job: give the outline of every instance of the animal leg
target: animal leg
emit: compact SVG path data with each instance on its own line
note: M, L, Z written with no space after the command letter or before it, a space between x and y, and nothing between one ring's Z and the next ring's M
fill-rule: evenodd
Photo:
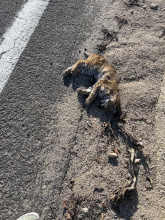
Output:
M92 87L86 88L80 87L82 88L78 88L77 91L77 92L81 94L88 95L89 96L92 91Z
M100 87L100 85L99 80L94 86L89 96L86 100L85 104L88 106L93 102L97 95Z
M75 63L77 64L73 65L72 70L72 75L76 75L81 68L85 63L85 60L80 59Z
M71 74L72 70L72 67L73 66L69 67L65 70L63 72L63 76L67 76L67 75Z
M81 69L82 65L85 64L85 60L79 59L73 66L69 67L65 70L64 69L63 76L66 76L70 74L74 76L75 75L78 73L79 69Z

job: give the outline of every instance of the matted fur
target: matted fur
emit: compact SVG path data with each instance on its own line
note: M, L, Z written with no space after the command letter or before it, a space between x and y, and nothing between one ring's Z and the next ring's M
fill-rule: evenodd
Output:
M100 105L105 109L113 112L114 113L119 113L120 111L120 101L118 85L117 80L116 70L110 65L106 59L98 55L89 53L90 52L84 51L84 54L87 59L85 60L79 59L73 66L69 67L63 72L63 76L69 75L70 74L74 76L78 73L80 73L88 75L93 78L96 82L94 85L88 88L78 88L76 92L87 95L88 97L85 102L88 107L94 100L97 96L100 100Z

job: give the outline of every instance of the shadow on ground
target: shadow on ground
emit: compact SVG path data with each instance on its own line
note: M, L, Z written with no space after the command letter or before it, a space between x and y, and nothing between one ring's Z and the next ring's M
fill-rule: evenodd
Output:
M87 96L81 94L77 94L78 100L80 104L81 107L85 110L86 110L88 116L92 116L95 118L99 118L101 122L108 122L114 116L112 116L99 106L99 100L96 96L96 98L93 102L90 107L86 107L85 104L85 98L86 100ZM68 87L72 84L72 89L76 92L78 88L82 87L86 87L87 88L93 85L95 82L88 76L80 74L77 75L73 77L70 75L63 77L64 85Z
M121 218L126 220L130 220L131 218L137 210L138 202L139 202L138 199L138 194L137 190L132 190L134 191L130 192L128 196L120 201L120 202L116 204L111 206L112 209L115 213L118 218Z

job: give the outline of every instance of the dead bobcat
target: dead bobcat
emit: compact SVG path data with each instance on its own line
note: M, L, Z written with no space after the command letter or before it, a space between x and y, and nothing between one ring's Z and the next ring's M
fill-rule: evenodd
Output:
M88 88L78 88L76 92L87 95L88 97L85 102L88 107L98 95L99 98L101 107L114 113L119 113L120 115L120 104L119 91L118 87L117 80L116 70L109 64L107 60L100 56L95 54L92 54L84 50L84 54L87 59L85 60L80 59L73 66L69 67L63 72L63 76L70 74L74 76L75 75L79 72L83 74L86 74L93 78L96 82L94 85Z

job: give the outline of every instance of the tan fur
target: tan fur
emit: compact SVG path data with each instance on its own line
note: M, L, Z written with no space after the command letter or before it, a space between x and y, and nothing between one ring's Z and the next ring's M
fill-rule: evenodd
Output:
M88 95L88 98L86 100L86 105L89 106L97 96L100 98L101 106L107 110L109 110L115 113L120 111L120 102L118 85L117 80L116 70L109 64L107 60L102 57L98 55L89 53L85 51L84 53L87 58L86 60L82 60L82 59L78 60L74 65L66 69L63 73L64 76L70 74L74 76L75 75L79 72L85 74L86 74L92 77L96 80L96 82L92 87L86 88L79 88L78 87L77 92L83 94Z

